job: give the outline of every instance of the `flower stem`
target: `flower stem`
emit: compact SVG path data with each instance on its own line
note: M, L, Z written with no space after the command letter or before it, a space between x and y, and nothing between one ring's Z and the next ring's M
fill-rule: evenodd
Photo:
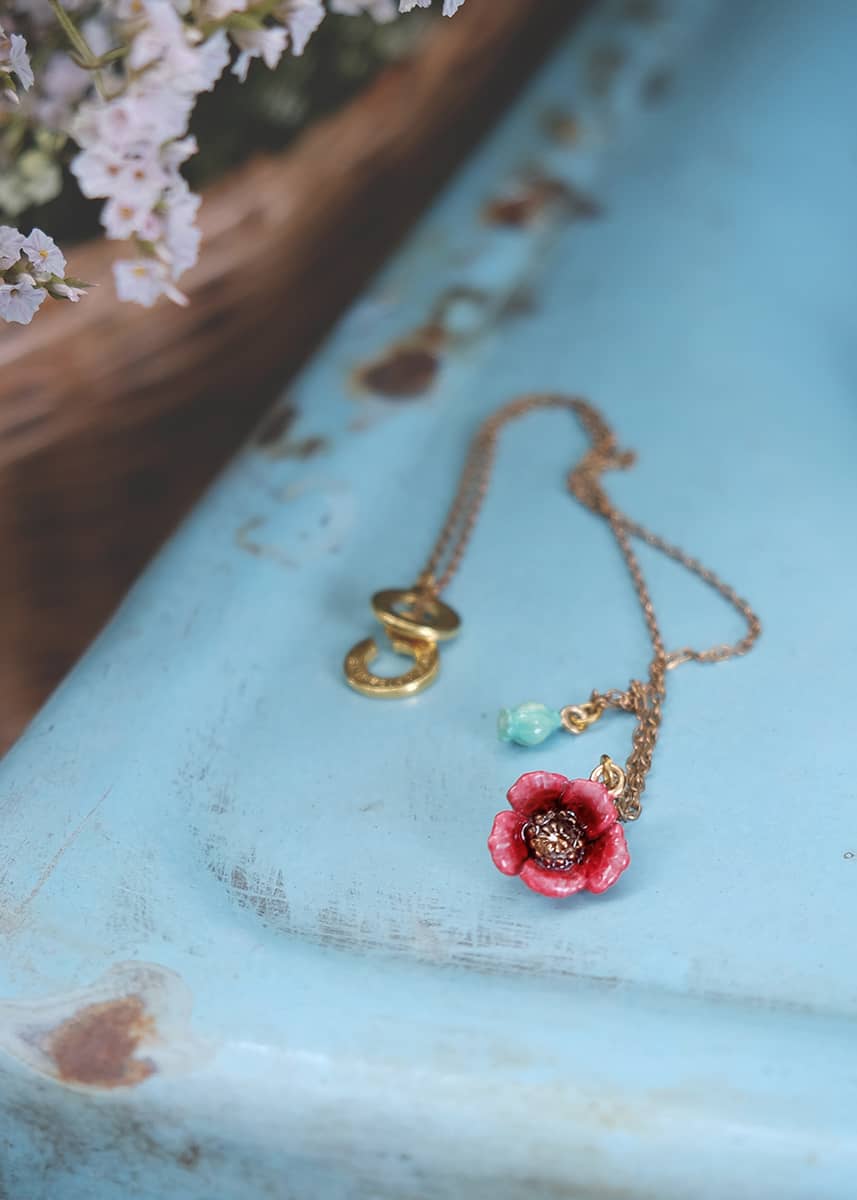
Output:
M95 84L101 96L106 99L106 94L98 67L99 61L93 52L84 36L77 27L63 6L60 0L49 0L50 5L59 23L80 60L83 67L92 71Z

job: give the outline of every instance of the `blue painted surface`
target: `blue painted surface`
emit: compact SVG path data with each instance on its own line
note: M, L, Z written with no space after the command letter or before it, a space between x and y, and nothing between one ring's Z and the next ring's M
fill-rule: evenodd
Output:
M329 453L297 462L284 446L248 446L147 573L113 623L3 763L0 797L0 1194L19 1200L188 1197L308 1200L560 1197L848 1199L855 1194L857 799L852 777L855 385L857 10L848 1L678 5L670 19L639 23L602 12L572 38L340 327L291 393L303 416L291 436L329 438ZM631 729L622 718L529 752L496 742L496 708L534 695L559 707L643 671L648 650L632 591L604 527L568 500L562 478L584 441L559 414L513 429L469 557L448 595L466 623L433 689L412 701L377 705L347 690L340 673L344 650L373 627L367 599L377 587L408 583L425 558L478 418L521 390L579 391L603 407L641 464L610 487L629 511L719 567L761 610L766 635L746 661L676 672L643 817L629 832L633 865L610 894L549 903L493 870L483 843L508 784L534 765L583 775L604 751L624 759ZM457 334L432 388L419 400L375 400L354 386L354 372L426 321L447 288L484 288L446 308ZM479 209L533 165L589 191L605 208L600 218L500 230L480 222ZM645 557L670 645L711 642L739 633L731 614L670 565ZM88 1084L56 1079L82 1069L67 1040L75 1013L103 1029L132 994L153 1020L130 1066L115 1044ZM582 141L562 146L543 133L545 111L559 107L580 117Z

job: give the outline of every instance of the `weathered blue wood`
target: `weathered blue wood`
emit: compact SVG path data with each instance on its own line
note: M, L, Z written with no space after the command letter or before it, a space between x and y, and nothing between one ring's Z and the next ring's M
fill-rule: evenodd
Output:
M300 419L282 438L247 447L139 583L115 620L3 763L0 797L0 1194L15 1200L231 1200L391 1200L560 1198L851 1200L857 1187L856 917L857 807L853 777L855 394L857 7L757 1L740 5L680 4L669 18L598 14L565 47L339 328L290 394ZM585 773L604 749L623 758L630 730L623 719L527 753L494 740L495 709L533 696L559 706L643 671L648 653L634 598L605 528L569 501L562 480L583 439L561 416L539 416L507 438L482 523L449 597L466 622L434 688L413 701L377 705L347 691L339 664L349 644L372 629L367 597L376 587L408 583L424 559L478 417L519 391L578 390L604 408L641 463L611 489L634 514L712 562L759 606L766 635L748 660L676 673L642 820L629 831L633 867L607 896L549 903L493 870L483 842L509 783L528 766ZM375 399L355 384L363 368L428 320L449 288L464 288L444 311L454 329L433 382L412 399ZM526 167L580 186L603 205L601 218L566 222L554 210L532 227L485 225L479 214ZM646 557L670 646L737 634L732 615L668 564ZM545 112L557 108L580 119L582 139L563 144L545 134Z

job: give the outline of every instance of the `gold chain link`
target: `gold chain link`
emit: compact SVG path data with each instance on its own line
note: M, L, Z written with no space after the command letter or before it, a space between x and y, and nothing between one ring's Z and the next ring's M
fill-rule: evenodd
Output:
M505 426L536 411L560 409L574 413L591 439L591 446L568 475L568 489L581 504L607 522L622 553L640 603L652 647L647 681L632 679L626 690L593 691L586 707L593 713L615 708L634 715L637 722L625 771L625 784L617 803L622 819L635 820L642 810L641 800L661 724L667 671L688 661L704 663L721 662L748 652L761 633L761 621L748 603L703 563L627 516L611 502L601 481L605 471L630 468L636 459L633 452L619 450L613 431L598 410L580 398L536 393L510 402L485 420L472 441L459 486L439 536L418 581L418 588L436 597L448 586L461 564L489 486L499 438ZM735 608L747 622L747 633L735 644L718 644L702 651L687 647L667 653L645 577L630 541L634 536L688 569Z

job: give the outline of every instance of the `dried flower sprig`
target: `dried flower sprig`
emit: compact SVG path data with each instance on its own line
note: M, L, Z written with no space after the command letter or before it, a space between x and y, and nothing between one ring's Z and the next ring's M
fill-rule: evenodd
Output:
M286 52L299 57L327 13L322 0L14 0L14 15L30 30L59 32L65 50L37 54L35 75L26 39L21 32L0 30L0 132L6 159L15 163L0 190L0 204L12 213L58 193L62 176L52 154L69 138L78 146L70 168L84 197L103 199L101 222L107 237L129 243L133 254L113 264L118 298L149 306L163 296L177 303L187 303L178 280L198 259L201 235L195 219L201 202L183 178L181 167L198 149L188 125L199 96L213 89L227 68L243 82L255 58L274 69ZM39 275L25 248L41 230L26 237L11 226L3 226L9 258L0 287L0 318L27 324L47 295L77 301L84 288L64 278L65 261L52 241L51 262L63 264L48 276ZM417 8L429 8L429 0L376 0L328 0L329 11L354 16L367 13L380 23ZM453 16L464 0L443 0L443 14ZM23 106L20 93L30 93Z
M47 297L77 302L89 286L66 275L66 260L54 241L40 229L35 229L26 237L13 227L0 225L0 318L11 323L28 324Z

